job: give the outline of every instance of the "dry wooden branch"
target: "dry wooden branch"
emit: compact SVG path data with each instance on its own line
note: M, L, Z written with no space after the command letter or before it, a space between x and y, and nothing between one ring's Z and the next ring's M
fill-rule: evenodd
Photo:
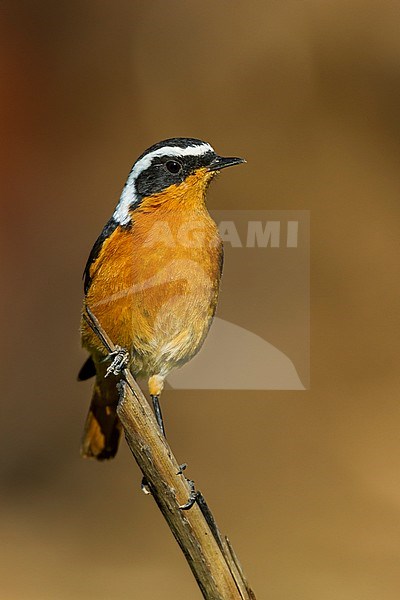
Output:
M222 537L209 508L200 492L197 493L197 500L190 510L184 511L180 507L186 503L192 491L177 462L169 446L157 425L154 415L147 401L129 370L125 369L120 381L120 400L118 408L118 415L124 428L128 445L147 482L151 492L187 560L205 599L210 600L255 600L254 594L247 583L240 565L228 539ZM90 310L86 309L85 319L102 341L109 352L115 351L115 347Z

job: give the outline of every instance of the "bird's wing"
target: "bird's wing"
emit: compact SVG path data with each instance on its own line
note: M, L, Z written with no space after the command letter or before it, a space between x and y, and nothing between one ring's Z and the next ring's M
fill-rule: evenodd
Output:
M112 217L106 224L103 229L101 233L94 244L87 261L83 274L84 284L84 289L86 295L90 287L91 283L90 268L99 255L101 248L104 242L115 230L119 225Z

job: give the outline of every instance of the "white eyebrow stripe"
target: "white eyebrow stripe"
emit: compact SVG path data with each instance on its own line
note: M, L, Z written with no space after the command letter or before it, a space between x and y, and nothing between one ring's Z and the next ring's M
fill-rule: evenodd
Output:
M135 163L129 175L126 183L122 191L119 202L113 214L113 219L122 225L126 224L130 221L129 208L137 199L135 185L136 178L151 165L153 158L160 156L173 156L177 157L190 156L200 156L210 152L214 152L214 150L208 142L198 145L187 146L183 148L178 146L164 146L153 151L147 154Z

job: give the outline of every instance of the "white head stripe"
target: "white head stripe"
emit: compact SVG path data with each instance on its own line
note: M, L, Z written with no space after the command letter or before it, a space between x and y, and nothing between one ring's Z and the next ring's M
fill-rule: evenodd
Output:
M193 145L184 147L174 146L164 146L148 153L135 163L130 173L121 195L119 202L114 212L113 217L115 221L122 225L128 223L130 219L129 212L129 208L137 199L136 195L135 182L138 176L151 165L153 158L160 156L173 156L177 157L190 156L200 156L209 152L215 152L209 143L204 143L199 145Z

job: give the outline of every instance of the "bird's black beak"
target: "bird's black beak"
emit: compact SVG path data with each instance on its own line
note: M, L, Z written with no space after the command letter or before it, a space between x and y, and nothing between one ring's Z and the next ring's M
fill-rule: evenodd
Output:
M226 157L216 156L211 162L208 167L208 171L219 171L227 167L228 167L244 163L247 161L243 158L233 157Z

